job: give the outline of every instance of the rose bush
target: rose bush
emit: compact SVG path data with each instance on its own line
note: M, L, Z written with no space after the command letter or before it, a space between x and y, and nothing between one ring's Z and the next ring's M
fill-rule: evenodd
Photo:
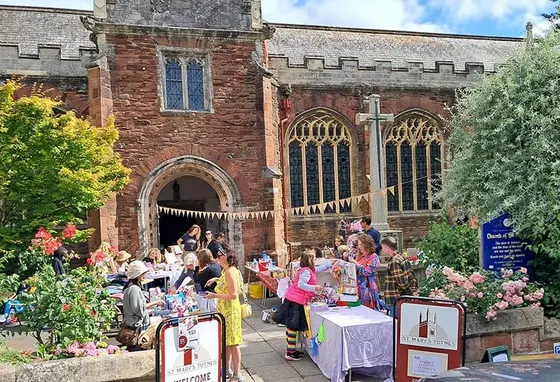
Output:
M487 320L496 320L498 311L513 308L528 306L539 307L545 291L534 283L530 282L525 267L516 272L509 270L503 270L501 275L492 272L478 271L468 275L463 275L448 267L433 269L425 280L421 283L419 293L423 296L434 298L449 299L463 302L470 313L484 314Z
M80 268L73 270L65 276L56 276L51 266L45 266L42 270L28 280L29 287L28 291L23 293L21 299L25 306L24 310L20 315L20 319L25 322L25 330L32 334L41 346L45 353L52 354L58 349L64 349L76 342L82 344L100 341L105 338L103 333L108 330L116 312L115 303L104 289L105 280L91 273L85 268ZM47 333L47 341L43 340L41 334L45 328Z

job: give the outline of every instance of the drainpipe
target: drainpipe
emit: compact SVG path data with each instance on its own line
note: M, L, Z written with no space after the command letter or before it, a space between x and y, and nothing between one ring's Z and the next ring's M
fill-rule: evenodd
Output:
M286 171L285 144L285 137L287 128L287 124L291 107L291 102L288 97L291 93L291 87L284 85L280 88L283 98L280 104L280 114L283 119L280 122L280 147L281 145L280 154L280 160L283 173ZM293 261L293 252L291 243L289 241L289 233L288 216L284 215L284 239L287 246L290 260L290 262ZM287 184L284 177L282 182L283 194L283 204L285 210L288 204L288 200L287 196L288 190Z

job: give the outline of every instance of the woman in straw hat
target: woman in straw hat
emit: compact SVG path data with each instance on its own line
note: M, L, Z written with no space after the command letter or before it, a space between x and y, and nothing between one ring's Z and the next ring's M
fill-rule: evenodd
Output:
M126 271L128 267L128 261L131 257L131 256L128 252L124 251L119 251L119 252L115 259L117 273L126 273Z
M125 328L136 330L140 332L147 329L150 323L149 313L149 309L157 305L162 306L165 304L161 300L148 303L142 291L141 285L144 278L149 269L142 261L136 260L128 264L127 274L128 280L123 291L123 324ZM137 349L128 349L132 351Z

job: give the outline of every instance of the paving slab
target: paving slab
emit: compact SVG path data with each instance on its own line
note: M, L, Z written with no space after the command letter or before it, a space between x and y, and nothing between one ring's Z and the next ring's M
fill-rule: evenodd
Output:
M255 382L265 382L288 381L303 381L303 379L291 365L285 362L281 364L268 365L264 365L260 367L256 367L248 368L249 373ZM276 356L278 356L275 352Z
M280 357L278 353L271 349L271 351L264 353L260 353L248 355L242 357L242 365L247 369L262 367L264 371L267 369L268 365L287 364L287 361L282 357Z

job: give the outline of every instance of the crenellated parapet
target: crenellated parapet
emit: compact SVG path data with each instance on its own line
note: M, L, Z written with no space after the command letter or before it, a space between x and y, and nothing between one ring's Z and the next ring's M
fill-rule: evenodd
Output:
M269 60L269 70L275 74L279 82L297 85L328 86L353 86L358 84L369 83L380 87L425 88L448 88L453 89L474 84L478 82L483 74L494 72L501 66L497 64L491 68L486 68L482 62L466 62L462 68L449 61L436 61L431 68L423 62L408 61L403 65L396 66L394 62L387 60L375 60L370 65L362 64L358 58L348 57L340 57L337 65L328 65L324 57L314 56L305 56L302 63L291 63L290 58L280 55L270 55Z
M85 47L78 50L78 56L70 57L64 57L61 46L51 45L39 45L37 48L37 54L22 53L18 45L0 44L0 77L17 76L48 77L87 77L87 66L96 51L90 47Z
M517 38L495 37L362 29L295 25L275 24L276 32L268 44L270 70L275 73L280 82L297 85L324 86L349 86L366 83L382 87L433 88L445 88L454 89L478 82L482 74L494 72L512 57L525 48L524 40Z

